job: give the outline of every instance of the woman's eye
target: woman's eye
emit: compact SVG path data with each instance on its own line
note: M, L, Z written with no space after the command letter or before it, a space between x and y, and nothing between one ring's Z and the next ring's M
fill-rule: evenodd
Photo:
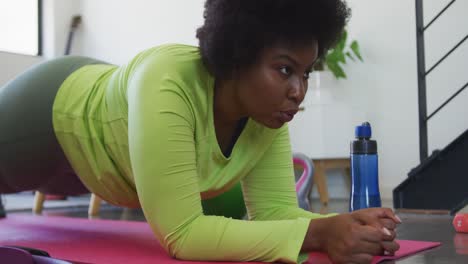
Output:
M279 69L282 74L289 76L291 74L291 70L290 67L286 66L284 66Z
M307 80L309 79L311 71L308 71L304 73L304 79Z

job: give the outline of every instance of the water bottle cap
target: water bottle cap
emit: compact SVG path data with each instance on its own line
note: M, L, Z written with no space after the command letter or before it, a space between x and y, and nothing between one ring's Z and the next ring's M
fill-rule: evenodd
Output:
M370 124L367 122L365 122L361 124L363 125L357 126L356 125L355 132L355 137L358 138L367 138L367 139L371 137L372 133Z

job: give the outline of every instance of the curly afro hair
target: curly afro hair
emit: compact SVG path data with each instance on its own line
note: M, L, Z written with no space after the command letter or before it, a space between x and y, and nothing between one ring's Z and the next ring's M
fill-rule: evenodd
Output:
M232 78L234 72L242 67L248 67L255 63L264 49L278 44L287 44L303 46L317 40L319 47L319 57L323 56L337 41L342 33L350 15L350 10L343 0L207 0L205 4L204 23L197 31L196 35L199 40L199 46L203 62L210 72L215 78L226 79Z

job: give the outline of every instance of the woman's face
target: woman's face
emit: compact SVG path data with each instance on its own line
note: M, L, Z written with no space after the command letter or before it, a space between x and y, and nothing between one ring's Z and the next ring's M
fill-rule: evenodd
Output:
M305 96L308 84L308 77L317 58L318 54L318 42L314 42L310 45L300 47L278 46L271 47L264 50L255 64L245 70L241 69L239 74L237 91L242 108L249 117L262 124L270 128L280 128L284 123L292 120Z

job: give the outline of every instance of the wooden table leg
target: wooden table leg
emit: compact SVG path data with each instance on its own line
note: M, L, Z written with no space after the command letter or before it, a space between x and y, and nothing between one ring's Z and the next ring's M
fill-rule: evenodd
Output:
M43 210L43 206L45 199L45 194L42 193L38 191L35 191L35 194L33 208L33 213L36 214L41 214Z
M88 216L91 218L92 218L98 215L99 213L101 203L102 199L94 194L91 195L91 196L89 208L88 212Z
M329 201L327 185L326 176L326 170L323 161L317 161L319 162L314 162L315 168L314 178L314 183L316 184L319 195L320 200L323 205L328 205L328 201Z
M351 175L351 171L349 167L347 168L345 168L345 180L346 186L348 190L351 190L352 179Z

